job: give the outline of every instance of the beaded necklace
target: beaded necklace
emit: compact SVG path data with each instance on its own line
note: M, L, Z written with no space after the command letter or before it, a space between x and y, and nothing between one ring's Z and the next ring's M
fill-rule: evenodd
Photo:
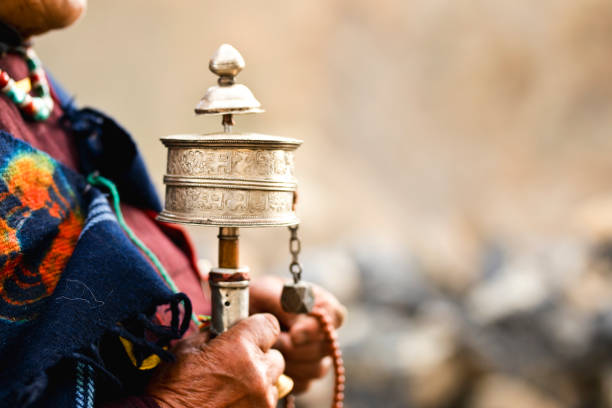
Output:
M6 71L0 69L0 90L27 115L38 121L44 121L50 116L54 103L50 93L48 82L40 61L33 49L28 47L24 49L18 49L19 53L24 57L29 71L29 78L34 96L17 86L15 81L10 77Z

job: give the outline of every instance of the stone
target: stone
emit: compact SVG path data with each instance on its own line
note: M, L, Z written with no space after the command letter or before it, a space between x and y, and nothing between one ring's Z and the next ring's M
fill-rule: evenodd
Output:
M515 314L526 313L536 309L547 301L551 295L550 288L541 273L536 262L530 259L520 259L503 267L494 277L484 281L474 287L470 292L467 299L468 310L473 318L481 324L486 324Z
M474 394L468 406L470 408L514 408L518 407L529 408L563 408L564 406L526 382L506 375L498 374L494 374L485 377L478 383Z
M370 304L393 307L408 312L417 308L425 300L431 296L431 289L421 274L421 269L417 261L410 251L390 241L369 238L350 246L350 252L356 263L359 273L361 291L359 299Z

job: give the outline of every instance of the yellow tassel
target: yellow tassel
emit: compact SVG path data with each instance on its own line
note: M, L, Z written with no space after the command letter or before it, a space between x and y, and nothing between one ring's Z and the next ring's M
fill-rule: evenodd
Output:
M140 370L149 370L155 368L161 361L158 355L152 354L143 360L140 366L137 365L137 361L134 355L133 350L133 344L128 340L120 336L119 338L125 350L133 365Z

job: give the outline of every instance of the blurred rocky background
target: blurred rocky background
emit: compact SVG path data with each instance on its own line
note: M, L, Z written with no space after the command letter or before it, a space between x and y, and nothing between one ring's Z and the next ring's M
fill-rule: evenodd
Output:
M207 70L208 59L221 42L229 42L242 52L248 65L238 79L249 86L267 110L265 114L238 118L238 129L297 137L306 141L297 154L305 277L333 290L349 307L350 315L340 334L348 372L347 407L482 408L535 408L612 407L612 2L603 0L485 1L418 0L238 1L91 0L88 14L75 27L37 40L37 48L44 63L75 95L79 103L103 108L134 133L160 191L166 155L158 137L169 134L220 130L220 122L195 116L192 108L215 79ZM243 231L243 261L257 273L274 272L288 277L288 231L281 229ZM215 230L192 228L201 257L215 261ZM300 407L326 407L330 397L329 378L299 400Z

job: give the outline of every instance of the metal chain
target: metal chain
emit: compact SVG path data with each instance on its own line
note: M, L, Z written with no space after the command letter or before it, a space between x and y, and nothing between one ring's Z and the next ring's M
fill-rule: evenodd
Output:
M298 283L301 279L302 271L302 266L299 261L299 255L301 251L301 242L298 236L298 225L288 227L291 234L289 244L289 248L292 258L292 260L289 266L289 270L293 277L294 283Z
M331 319L327 314L325 310L320 308L316 308L309 314L318 320L323 330L326 340L330 343L330 347L332 351L333 363L335 376L334 395L332 408L341 408L344 406L345 374L345 370L340 347L338 342L338 338ZM291 234L289 244L289 248L292 258L289 268L296 285L301 280L302 268L298 258L301 251L301 242L298 236L298 225L288 227ZM288 395L285 400L285 408L295 408L295 399L293 395Z

